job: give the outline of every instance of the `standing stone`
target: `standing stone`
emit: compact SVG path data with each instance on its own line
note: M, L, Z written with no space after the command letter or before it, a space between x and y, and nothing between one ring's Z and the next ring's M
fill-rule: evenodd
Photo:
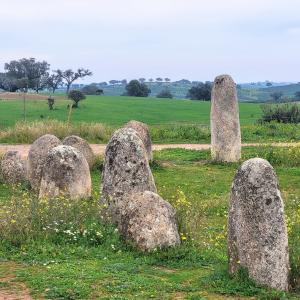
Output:
M241 157L241 140L238 103L236 88L236 86L232 78L228 75L221 75L216 77L213 85L211 103L211 153L213 161L228 162L237 162Z
M105 207L106 217L114 223L118 223L120 219L120 208L125 197L134 192L142 192L147 190L149 191L156 192L156 186L149 165L145 148L143 143L136 131L130 128L121 128L114 133L106 148L104 165L102 174L101 201Z
M278 181L274 170L270 164L265 159L255 158L244 162L235 175L231 193L228 230L229 273L233 273L237 272L240 266L247 269L250 277L260 284L282 290L288 290L288 279L289 265L288 242L287 231L284 214L284 207L280 192L278 188Z
M131 194L124 202L121 213L121 221L119 225L119 229L126 241L134 244L139 249L143 251L149 251L160 248L164 248L180 244L180 239L176 219L176 214L174 208L167 202L158 195L149 191Z
M22 161L20 154L16 151L9 151L7 152L6 152L1 161L0 166L0 173L2 178L5 183L10 184L14 184L21 183L25 181L26 181L26 173L27 175L26 163L23 159Z
M37 139L31 146L28 155L28 176L32 187L35 191L39 191L42 172L44 166L45 160L48 154L49 150L61 144L60 140L54 135L46 134Z
M152 152L152 145L151 138L148 126L144 123L138 121L132 120L126 124L125 127L126 128L131 128L135 130L143 142L146 150L147 152L147 156L149 161L152 161L153 157Z
M60 195L64 195L73 199L87 198L91 196L91 178L88 164L83 154L73 147L64 145L60 145L51 149L49 152L45 162L42 174L42 178L40 188L39 198L54 198Z
M91 169L94 164L95 160L95 156L93 151L91 147L86 140L83 139L78 136L73 135L65 138L62 142L65 145L71 146L75 148L81 152L85 157Z

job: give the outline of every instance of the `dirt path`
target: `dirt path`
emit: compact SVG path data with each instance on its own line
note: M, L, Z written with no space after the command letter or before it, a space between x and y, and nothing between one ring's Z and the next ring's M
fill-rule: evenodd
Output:
M13 262L1 262L0 265L0 299L3 300L33 300L29 293L29 289L23 283L16 281L16 278L15 271L21 267L17 264Z
M196 150L203 150L208 149L210 148L210 144L154 144L153 146L153 150L158 150L174 148L178 148ZM0 144L0 153L4 153L7 151L12 150L19 151L22 157L27 157L30 146L29 144L20 144L12 145L4 144ZM106 145L104 144L91 144L91 146L96 155L102 155L104 154ZM272 146L284 147L285 146L300 146L300 143L271 143ZM242 145L243 147L248 146L259 146L264 144L258 143L247 143Z

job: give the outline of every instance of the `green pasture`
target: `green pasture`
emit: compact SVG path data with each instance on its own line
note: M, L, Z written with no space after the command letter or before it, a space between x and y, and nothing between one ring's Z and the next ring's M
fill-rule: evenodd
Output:
M279 178L279 182L285 205L288 226L291 267L291 293L286 293L260 287L253 282L243 270L233 277L227 274L227 226L228 202L231 184L239 163L229 164L221 164L211 163L209 151L197 151L177 149L154 152L154 162L151 166L159 194L176 208L182 240L182 245L173 249L157 251L153 253L140 253L124 243L114 228L102 224L98 216L98 205L101 168L101 159L92 171L93 187L93 199L78 203L61 199L52 203L50 208L39 204L33 199L37 196L24 185L13 188L0 183L0 212L5 215L4 209L14 213L7 216L11 223L5 227L0 222L0 273L1 289L8 291L18 289L19 284L26 284L33 299L169 299L180 300L267 299L271 300L300 299L299 281L300 259L300 203L299 196L300 161L299 148L282 148L261 147L257 148L245 148L243 152L243 160L257 156L267 158L274 166Z
M87 98L81 102L79 109L72 110L71 119L71 123L84 122L94 122L103 123L109 125L120 125L132 119L142 121L150 125L179 124L209 124L210 112L210 102L173 99L141 98L117 96L87 96ZM31 121L47 119L54 119L63 121L67 121L69 111L67 107L72 101L66 100L56 100L54 111L49 111L46 100L26 100L26 120ZM23 102L19 100L0 100L0 127L6 127L14 125L17 122L23 120ZM253 124L260 118L261 112L259 104L244 103L240 103L240 119L242 125Z

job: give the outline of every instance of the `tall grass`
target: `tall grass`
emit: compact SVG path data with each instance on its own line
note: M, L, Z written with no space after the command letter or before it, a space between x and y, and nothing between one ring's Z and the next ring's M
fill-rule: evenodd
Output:
M0 132L0 143L32 143L39 137L47 133L53 134L62 139L70 135L78 135L85 139L91 143L107 143L113 132L119 127L100 123L91 123L83 122L70 124L66 122L55 120L41 120L43 121L23 122L19 122L11 127L3 128ZM155 143L210 143L210 129L208 125L194 124L167 124L163 125L149 125L152 141ZM300 125L296 124L267 123L241 126L242 138L242 142L287 142L300 140Z
M23 122L19 122L15 124L15 126L4 129L0 134L0 141L4 143L31 143L41 136L45 134L53 134L59 138L62 139L70 135L76 135L80 136L84 138L90 142L101 143L107 142L113 132L113 128L100 123L83 123L69 124L65 122L54 120L47 120L45 121Z

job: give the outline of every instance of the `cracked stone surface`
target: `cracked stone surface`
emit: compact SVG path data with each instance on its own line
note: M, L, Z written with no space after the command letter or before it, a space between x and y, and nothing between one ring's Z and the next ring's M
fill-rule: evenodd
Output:
M65 138L62 142L62 144L74 147L75 148L81 152L85 157L88 163L90 168L92 168L94 164L95 160L95 155L91 147L87 141L78 136L73 135Z
M46 159L42 174L42 178L40 187L39 198L54 198L60 195L63 195L72 199L90 198L91 194L91 179L89 167L84 155L72 146L60 145L50 150Z
M114 223L118 223L120 220L120 208L125 198L134 192L142 192L147 190L149 191L156 192L156 188L153 176L149 164L146 151L143 143L136 131L130 128L121 128L114 133L106 148L104 164L102 173L101 196L101 203L106 207L106 217Z
M32 187L35 191L39 191L42 174L42 172L48 152L53 148L61 144L61 142L55 135L46 134L37 139L31 146L28 155L28 177Z

